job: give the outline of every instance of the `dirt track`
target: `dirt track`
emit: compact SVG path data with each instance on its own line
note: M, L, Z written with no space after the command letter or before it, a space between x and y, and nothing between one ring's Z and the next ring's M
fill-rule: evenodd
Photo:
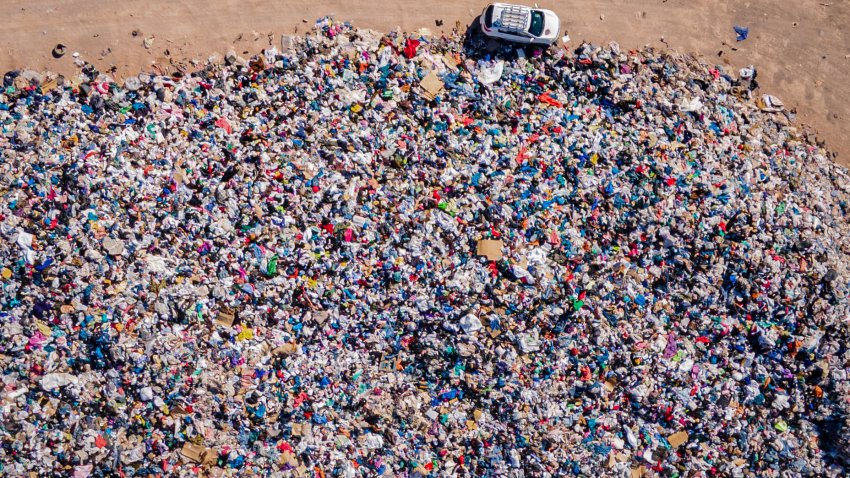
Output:
M257 0L42 0L1 2L0 16L5 24L0 29L0 69L29 68L67 73L75 72L70 52L77 52L103 70L115 65L118 77L147 67L154 62L161 64L206 58L213 52L224 53L230 48L253 54L271 42L278 46L280 35L307 32L316 18L330 14L341 20L351 20L358 26L386 31L398 26L408 31L426 27L435 32L452 28L457 20L465 25L479 13L487 1L334 0L322 2L298 0L261 1ZM850 116L850 34L845 27L850 23L850 0L750 1L684 0L578 0L537 2L558 12L575 45L583 39L598 42L616 41L626 49L647 44L705 55L707 61L736 67L756 65L762 90L780 97L788 107L797 109L799 122L813 126L844 165L850 165L850 135L845 134ZM733 27L736 23L750 28L749 39L736 44ZM51 49L58 43L66 44L70 53L58 60L51 57ZM143 38L155 37L149 50L143 46ZM443 19L444 27L435 26L436 19Z

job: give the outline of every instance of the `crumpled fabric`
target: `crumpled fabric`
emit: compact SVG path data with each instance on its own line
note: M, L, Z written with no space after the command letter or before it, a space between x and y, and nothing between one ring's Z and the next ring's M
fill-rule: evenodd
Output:
M122 82L80 59L80 73L62 78L30 71L5 73L0 94L0 428L0 463L8 476L527 476L736 475L846 476L850 351L847 346L850 176L794 117L745 77L686 55L588 44L532 50L528 57L479 37L378 34L324 17L309 36L285 38L283 52L270 48L247 60L234 53L184 72L153 67Z
M412 38L408 38L405 42L404 51L403 49L404 55L407 59L411 59L416 56L418 46L420 45L420 41Z

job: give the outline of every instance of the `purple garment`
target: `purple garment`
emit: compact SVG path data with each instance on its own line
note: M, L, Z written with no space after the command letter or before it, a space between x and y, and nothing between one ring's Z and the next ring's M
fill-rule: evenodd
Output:
M677 343L675 333L670 332L667 337L667 344L663 356L666 360L672 357L677 353Z

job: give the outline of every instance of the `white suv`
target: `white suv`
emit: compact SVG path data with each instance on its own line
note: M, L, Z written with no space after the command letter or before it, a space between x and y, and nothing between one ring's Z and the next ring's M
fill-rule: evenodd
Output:
M559 33L559 18L555 13L549 10L517 5L501 3L494 3L487 6L480 16L480 22L483 33L487 36L520 43L549 45L556 41Z

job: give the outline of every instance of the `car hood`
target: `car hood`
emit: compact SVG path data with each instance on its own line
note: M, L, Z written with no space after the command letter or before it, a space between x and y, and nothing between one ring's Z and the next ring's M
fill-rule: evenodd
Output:
M560 32L560 24L558 16L553 12L549 10L543 10L539 10L544 13L544 29L541 38L557 38Z

